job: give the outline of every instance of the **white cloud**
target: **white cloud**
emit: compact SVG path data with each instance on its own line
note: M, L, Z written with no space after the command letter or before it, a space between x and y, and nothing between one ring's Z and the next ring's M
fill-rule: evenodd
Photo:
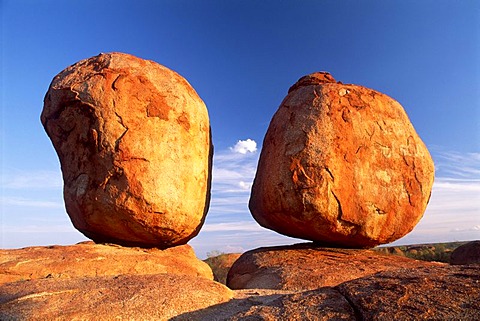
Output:
M237 153L244 154L257 152L257 144L254 140L250 139L246 139L248 140L240 140L232 147L230 147L231 150Z
M251 183L247 183L243 181L240 181L238 184L239 187L244 190L250 190L252 184Z

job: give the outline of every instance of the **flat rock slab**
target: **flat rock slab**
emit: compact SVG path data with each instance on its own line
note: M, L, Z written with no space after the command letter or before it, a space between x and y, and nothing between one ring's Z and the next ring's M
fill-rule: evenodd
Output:
M478 265L462 266L441 265L435 266L400 269L380 272L366 277L348 281L334 287L326 287L305 291L253 289L232 291L220 284L203 278L170 274L109 276L92 278L48 279L21 281L0 285L0 320L169 320L175 321L186 320L222 321L227 320L324 320L455 320L476 321L480 319L480 275Z
M456 266L442 265L381 272L377 274L346 282L334 287L325 287L308 291L292 292L294 291L256 289L235 291L235 298L231 301L201 310L186 313L172 319L176 321L191 320L219 321L228 320L287 320L291 321L306 320L376 320L380 321L403 320L454 320L475 321L480 320L480 274L477 266Z
M21 249L5 250L0 250L0 284L23 280L50 278L68 278L106 276L114 276L124 274L156 274L165 273L197 276L213 280L212 271L208 265L196 257L192 248L188 245L178 246L164 250L156 249L129 248L116 245L104 245L91 242L85 242L69 246L31 247Z
M22 281L6 284L0 286L0 320L149 320L167 320L175 316L225 302L231 299L233 295L231 291L223 285L207 279L182 275L159 274L155 275L128 275L91 278L49 279Z
M371 276L347 282L336 287L348 300L363 320L480 320L480 266L448 266L425 267L382 272Z
M264 320L290 320L294 321L301 320L356 320L355 316L355 312L340 292L333 288L325 287L318 290L294 293L290 291L256 289L254 290L236 290L234 299L228 302L202 310L186 313L172 319L172 321L203 320L213 321Z
M227 278L227 286L233 289L249 289L256 288L286 290L311 290L326 286L335 286L343 282L374 274L378 272L406 268L426 267L443 265L441 263L437 263L414 260L400 256L386 255L370 250L346 249L327 248L316 246L310 242L288 246L265 247L246 252L232 265Z

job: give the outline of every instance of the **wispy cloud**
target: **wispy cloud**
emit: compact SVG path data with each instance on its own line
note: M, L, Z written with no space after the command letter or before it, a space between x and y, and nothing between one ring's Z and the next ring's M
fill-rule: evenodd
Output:
M258 159L258 152L251 147L248 153L237 152L234 147L238 145L238 141L235 146L218 152L214 155L214 160L212 178L212 193L210 208L206 224L210 223L219 222L216 220L231 221L229 220L244 221L245 216L249 220L253 221L248 210L248 203L251 185L255 176ZM248 139L242 142L248 142L252 146L257 144L253 140Z
M59 201L54 201L38 200L21 197L9 196L0 196L0 204L3 206L18 206L22 207L45 208L64 208L63 202Z
M234 231L253 232L263 231L263 228L259 226L256 222L252 221L242 221L238 222L218 223L211 223L204 226L202 230L206 232L230 231Z
M476 152L461 152L442 149L441 147L435 146L431 148L432 156L435 161L436 173L439 177L448 178L455 178L480 179L480 153Z
M0 184L3 189L11 189L15 190L28 189L62 189L63 183L60 171L46 170L34 170L26 171L28 170L10 169L11 170L3 169L0 179Z
M463 229L459 228L455 228L450 231L455 232L480 232L480 224L469 228Z

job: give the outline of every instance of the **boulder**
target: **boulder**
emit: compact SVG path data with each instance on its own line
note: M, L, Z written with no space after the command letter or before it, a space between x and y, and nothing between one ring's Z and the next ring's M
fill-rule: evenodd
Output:
M322 248L310 243L304 243L288 246L266 247L245 252L233 265L229 271L227 279L227 286L232 289L251 289L255 288L285 290L311 290L326 286L335 286L343 282L374 274L379 272L404 268L414 268L444 265L440 263L418 261L404 257L382 254L372 250L329 248Z
M460 246L453 251L450 258L450 263L454 265L475 264L480 264L480 240L472 241Z
M213 280L212 271L208 265L196 257L192 248L188 244L163 250L153 248L149 249L123 247L116 245L109 245L93 244L93 242L86 242L68 246L30 247L21 249L0 250L0 284L24 280L48 278L71 278L105 276L115 276L125 274L147 275L164 273L195 276Z
M288 236L310 240L330 246L366 248L391 242L409 233L422 217L429 200L434 177L434 165L428 150L417 134L402 106L393 99L377 91L360 86L337 83L329 73L315 73L302 78L293 86L273 117L265 136L249 203L249 207L254 218L262 226Z
M205 105L190 84L182 77L173 71L154 62L121 53L107 53L83 60L65 69L54 78L45 97L41 121L59 157L64 181L64 198L67 211L74 226L87 237L97 242L115 243L120 245L164 248L184 244L198 233L203 223L209 206L212 158L213 152L208 113Z
M154 275L132 275L108 276L88 278L48 279L21 281L0 285L0 319L5 321L10 320L168 320L172 317L228 301L234 296L231 291L222 284L206 279L184 275L162 274Z

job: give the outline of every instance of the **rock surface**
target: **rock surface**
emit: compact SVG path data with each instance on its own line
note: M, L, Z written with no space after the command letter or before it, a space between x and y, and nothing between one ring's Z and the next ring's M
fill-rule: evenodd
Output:
M326 286L335 286L343 282L370 275L383 271L405 268L412 268L427 267L443 265L442 263L437 263L413 260L408 258L390 255L384 255L372 250L340 249L318 247L309 243L304 243L288 246L268 247L256 249L246 252L232 265L227 278L227 286L232 289L256 289L254 288L285 290L311 290Z
M278 290L249 290L235 291L235 299L209 308L183 314L171 320L177 321L184 320L207 320L211 321L230 320L333 320L385 320L453 320L476 321L480 319L480 274L474 266L457 266L443 265L436 266L391 270L345 282L335 287L324 287L308 291L287 292ZM345 272L339 269L339 273Z
M337 288L351 304L362 320L480 320L480 274L478 267L468 266L447 266L418 268L414 269L404 269L383 272L370 276L341 284Z
M160 261L144 262L147 267L131 264L137 268L127 268L127 256L138 263L161 255L150 252L159 250L126 249L118 246L81 244L71 247L43 248L45 252L54 251L50 261L41 260L45 255L39 247L9 251L7 265L16 264L19 270L24 264L37 274L26 280L0 284L0 320L205 320L396 320L480 320L480 273L476 265L421 264L415 265L407 259L400 268L401 257L376 255L366 255L374 251L364 250L316 249L322 253L323 263L312 259L311 247L305 252L305 244L293 246L277 252L284 252L283 259L291 273L290 278L299 280L288 283L289 290L251 289L232 291L221 284L200 276L176 274L182 272L167 269L167 273L145 274L153 272L148 264L161 265L158 270L163 271L166 266L171 267L183 259L182 251L191 252L190 248L183 246L166 250L161 253L171 252ZM42 261L53 270L53 260L59 261L59 268L69 273L76 267L86 269L85 273L42 276L41 267ZM99 267L99 275L92 275L93 266L84 262L101 261L103 257L118 269L114 272L128 274L109 275ZM338 275L345 274L352 278L357 271L353 269L370 271L369 275L339 283ZM314 262L323 271L324 279L334 286L326 286L315 269ZM383 271L373 274L372 266L382 267ZM279 278L280 285L271 288L284 288L285 281ZM119 256L118 263L111 262L115 256ZM36 265L27 260L40 259ZM290 267L295 263L301 273ZM346 264L346 256L351 259L350 265ZM279 261L283 257L277 253L276 257ZM76 255L79 262L73 262ZM61 256L63 251L65 260Z
M186 313L172 319L172 321L189 321L194 320L217 321L258 320L275 321L280 320L284 321L315 320L357 320L355 317L355 312L346 299L335 289L326 287L314 291L310 291L294 293L276 290L267 290L243 291L241 290L235 291L235 299L217 306L193 312Z
M460 246L453 251L450 258L450 263L454 265L473 264L480 264L480 240L476 240L478 241L473 241Z
M226 279L229 271L231 267L234 263L241 255L241 253L225 253L217 256L209 257L203 261L209 265L213 272L214 280L223 284L226 284Z
M69 278L107 276L115 276L125 274L133 274L140 275L165 273L195 276L213 280L212 271L208 265L196 257L194 252L190 245L183 245L164 250L154 249L128 248L115 245L103 245L86 242L68 246L30 247L21 249L5 250L0 250L0 284L23 280L50 278Z
M391 242L409 233L424 214L429 199L434 177L434 167L430 154L413 127L401 105L386 95L364 87L337 83L328 73L315 73L302 78L293 86L273 117L265 136L249 204L253 216L260 225L286 235L335 246L365 248Z
M213 152L208 113L205 105L188 82L175 72L152 61L144 60L127 54L107 53L83 60L65 69L54 78L45 97L41 120L52 142L60 160L64 182L64 197L67 211L75 227L85 235L95 241L131 246L154 247L167 247L184 244L199 232L209 206L212 156Z
M0 286L0 319L4 321L11 320L161 320L167 320L175 316L225 302L231 299L233 295L231 291L223 285L207 279L183 275L159 274L155 275L126 275L89 278L51 279L32 280L10 283Z

